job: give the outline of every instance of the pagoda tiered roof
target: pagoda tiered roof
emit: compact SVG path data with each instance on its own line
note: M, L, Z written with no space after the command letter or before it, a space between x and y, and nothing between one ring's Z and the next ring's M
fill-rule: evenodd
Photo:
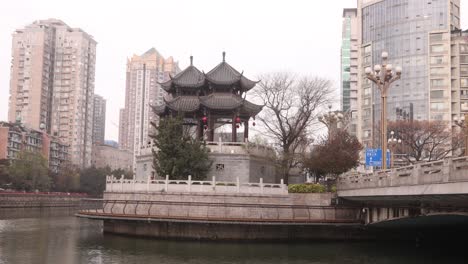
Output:
M154 109L160 116L166 114L170 111L178 112L191 113L205 109L219 111L236 111L245 116L255 116L260 112L263 106L254 104L241 97L241 95L253 88L257 82L248 79L231 66L225 60L225 53L223 53L223 61L206 74L202 72L193 65L193 57L190 57L190 66L167 81L159 84L168 92L169 96L164 98L164 104L160 106L155 106Z
M206 74L197 69L193 64L193 59L191 56L191 62L190 66L169 80L160 84L165 91L172 92L176 87L189 88L200 88L205 86L214 85L228 86L235 85L242 91L248 91L254 87L258 81L252 81L244 76L226 62L224 58L225 54L223 52L223 61L207 73Z

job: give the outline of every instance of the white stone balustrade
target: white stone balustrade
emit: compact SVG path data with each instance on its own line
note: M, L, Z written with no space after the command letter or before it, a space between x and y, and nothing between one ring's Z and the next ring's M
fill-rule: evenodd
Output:
M225 194L241 193L242 194L271 195L288 195L288 190L287 186L282 179L280 184L264 183L262 177L258 183L241 183L237 177L236 182L215 181L217 179L213 176L211 181L192 181L190 175L187 180L170 180L167 175L165 180L153 180L149 179L145 181L140 181L133 179L124 179L123 174L120 179L113 176L107 176L106 183L106 192L155 192L190 193L202 193Z
M402 167L389 170L383 170L370 173L365 173L349 172L341 175L338 179L337 185L338 191L360 189L379 188L424 185L433 184L441 184L463 182L468 182L468 157L461 157L457 158L447 158L443 160L431 162L415 164L410 166Z

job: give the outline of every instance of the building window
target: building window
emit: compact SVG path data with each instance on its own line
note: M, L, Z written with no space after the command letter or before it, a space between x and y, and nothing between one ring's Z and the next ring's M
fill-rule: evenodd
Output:
M216 171L224 171L225 165L223 164L216 164L215 167Z
M468 78L461 78L460 81L460 86L463 87L468 87Z
M431 91L431 98L434 99L440 99L444 97L444 91L440 90L436 90L438 91Z
M433 53L440 52L444 52L445 50L445 49L444 45L440 44L441 45L432 45L431 48L431 52L435 52Z
M430 63L433 64L442 64L446 63L446 57L444 56L432 56L430 59Z
M438 87L445 86L445 80L443 79L431 79L431 87Z

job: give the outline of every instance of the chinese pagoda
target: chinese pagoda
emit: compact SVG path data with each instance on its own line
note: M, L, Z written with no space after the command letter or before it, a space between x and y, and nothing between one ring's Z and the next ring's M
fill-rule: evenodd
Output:
M223 52L223 61L207 73L202 72L193 65L193 56L190 57L190 65L184 70L176 75L166 82L160 83L162 87L168 94L164 99L164 104L154 107L157 114L162 117L181 114L183 115L185 125L197 126L197 136L200 140L206 137L207 141L214 141L214 136L215 128L226 124L230 124L232 128L232 142L237 142L237 131L242 125L244 130L244 141L248 141L249 120L257 115L261 111L263 106L254 104L246 100L246 93L255 86L257 82L248 79L231 66L225 60L225 52Z

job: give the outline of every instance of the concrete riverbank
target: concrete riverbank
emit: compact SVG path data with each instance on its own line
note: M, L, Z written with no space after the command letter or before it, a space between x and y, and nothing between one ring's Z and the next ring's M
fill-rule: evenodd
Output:
M88 197L81 194L55 193L22 193L4 192L0 192L0 208L34 208L57 207L74 207L79 208L81 199Z

